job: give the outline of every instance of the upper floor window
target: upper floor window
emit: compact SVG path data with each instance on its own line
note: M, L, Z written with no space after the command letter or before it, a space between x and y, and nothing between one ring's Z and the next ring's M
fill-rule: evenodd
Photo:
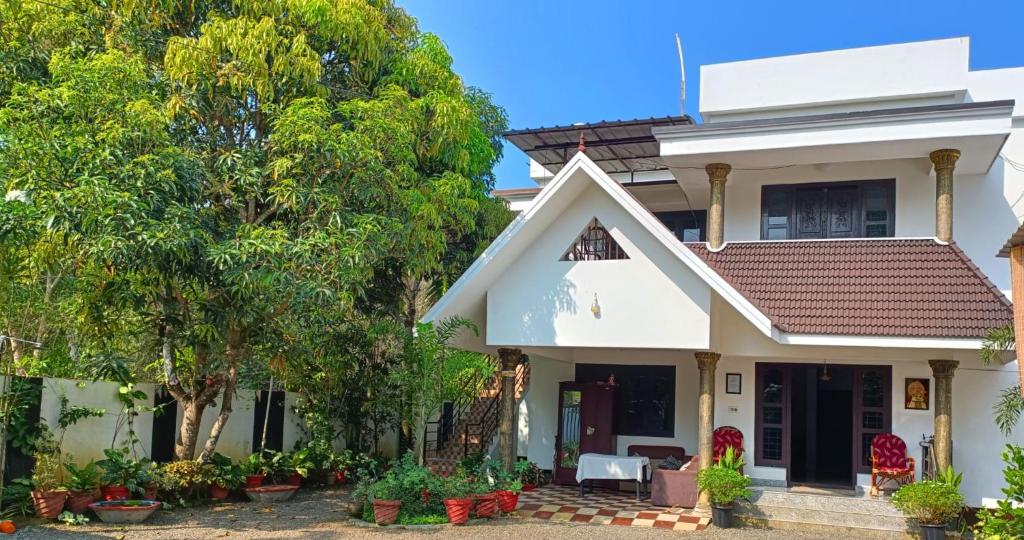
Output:
M594 217L588 224L565 253L561 260L566 261L588 261L629 259L629 257L600 222Z
M803 184L770 185L762 187L761 212L761 240L837 238L892 237L895 233L895 180L883 180Z
M685 211L678 211L656 212L654 214L667 228L673 232L680 241L689 242L701 242L706 241L706 210L687 210Z

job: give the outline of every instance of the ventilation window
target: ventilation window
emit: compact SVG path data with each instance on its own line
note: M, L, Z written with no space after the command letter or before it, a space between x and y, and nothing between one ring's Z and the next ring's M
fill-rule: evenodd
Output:
M617 260L629 259L625 252L604 227L595 218L589 223L562 257L562 261L584 261Z

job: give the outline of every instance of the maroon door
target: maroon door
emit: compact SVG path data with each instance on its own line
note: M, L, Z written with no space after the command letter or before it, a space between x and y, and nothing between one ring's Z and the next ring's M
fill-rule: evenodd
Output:
M586 453L616 454L616 439L613 426L614 410L614 387L601 383L589 383L561 382L559 393L559 419L554 466L554 482L561 484L575 484L576 471L579 455Z

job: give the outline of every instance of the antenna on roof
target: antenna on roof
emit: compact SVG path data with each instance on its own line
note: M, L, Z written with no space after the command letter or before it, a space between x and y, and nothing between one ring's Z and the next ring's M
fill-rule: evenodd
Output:
M680 113L682 116L686 116L685 109L685 97L686 93L685 78L685 71L681 41L678 33L675 33L675 38L680 67L680 72L681 76L680 83Z

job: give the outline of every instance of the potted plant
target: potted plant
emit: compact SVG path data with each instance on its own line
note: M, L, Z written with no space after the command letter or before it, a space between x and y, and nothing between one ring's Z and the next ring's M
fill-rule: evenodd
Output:
M37 516L49 519L56 518L61 512L68 495L68 491L60 487L60 479L61 469L58 454L50 452L36 452L35 457L35 466L32 477L33 489L30 494Z
M241 472L244 476L244 484L246 488L258 487L262 485L268 472L268 464L262 453L253 453L245 460L240 465Z
M534 490L543 484L544 477L542 471L536 463L525 460L519 460L515 466L515 471L522 485L522 492L529 492Z
M94 511L101 520L106 523L138 523L146 520L161 506L161 502L150 500L111 500L95 502L89 505L89 509Z
M348 483L349 479L348 475L350 467L352 463L352 454L350 450L346 449L338 453L333 454L331 460L331 468L333 469L334 477L335 484L344 484Z
M700 491L708 494L712 508L712 521L717 527L728 528L732 526L733 510L733 503L739 499L744 499L750 496L749 486L751 482L750 478L740 473L739 469L743 464L742 457L738 457L733 454L732 448L728 448L718 464L697 473L697 484Z
M138 462L139 465L135 483L139 492L145 500L156 500L162 479L160 468L158 464L149 459L143 459Z
M300 486L304 478L308 477L310 470L316 465L311 461L310 453L308 448L300 448L286 455L287 458L285 470L289 472L284 483L296 486Z
M392 525L396 520L401 507L402 492L400 483L396 475L389 475L369 485L367 489L367 495L372 503L375 522L379 525Z
M88 505L99 500L100 469L94 461L90 460L85 466L78 467L72 462L65 463L64 468L68 474L65 484L69 491L67 506L70 511L75 514L82 514L88 509Z
M461 474L456 474L440 479L437 483L449 521L454 525L461 525L467 522L474 501L470 496L474 488L472 480Z
M114 449L104 449L105 459L98 461L97 465L103 469L101 477L101 492L104 500L124 500L130 497L131 492L139 489L137 482L141 468L139 462L129 457L129 451L126 447L120 450Z
M227 498L231 491L241 486L245 479L238 465L234 464L230 458L216 452L211 458L208 469L208 481L210 498L214 500L223 500Z
M894 506L909 517L917 521L921 528L923 540L944 540L947 526L950 521L959 516L965 501L954 484L936 480L925 480L903 485L892 495L891 501Z
M205 497L209 474L209 465L201 463L195 460L184 460L167 463L163 466L162 473L163 486L167 493L183 501L200 499Z
M499 510L503 513L509 513L514 512L518 504L519 494L523 488L523 484L515 474L504 471L501 471L498 477L497 490L495 491Z
M497 496L495 492L502 469L501 463L491 458L486 458L479 466L477 475L473 479L473 497L475 505L474 512L479 517L491 517L497 509Z

